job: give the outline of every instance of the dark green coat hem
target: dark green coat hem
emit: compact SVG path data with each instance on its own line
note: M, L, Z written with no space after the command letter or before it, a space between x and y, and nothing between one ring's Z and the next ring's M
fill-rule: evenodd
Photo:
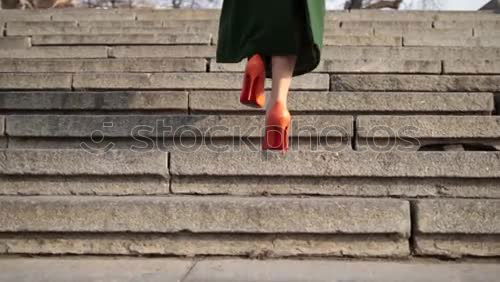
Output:
M261 54L266 62L266 77L272 78L271 57L283 55L297 55L297 61L293 76L301 75L313 71L319 64L321 57L321 50L323 42L323 23L325 11L324 0L224 0L219 26L219 35L217 45L216 63L237 63L256 54Z

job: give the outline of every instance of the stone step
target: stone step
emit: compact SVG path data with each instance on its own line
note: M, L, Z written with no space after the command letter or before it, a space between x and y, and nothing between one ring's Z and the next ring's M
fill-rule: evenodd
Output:
M482 20L482 18L475 18L477 19L466 20L462 20L458 19L442 21L443 20L434 21L433 24L434 28L439 29L445 29L449 28L460 29L467 29L471 27L475 29L484 29L493 31L500 27L500 19L494 20Z
M51 73L82 72L207 72L207 60L203 58L161 57L130 58L88 59L74 59L64 58L64 53L62 58L0 58L0 72L47 72ZM366 73L373 74L377 73L384 74L439 74L443 73L450 74L500 74L500 60L470 60L466 59L456 60L411 60L382 58L384 59L326 59L321 61L319 65L313 72L328 73ZM214 58L210 58L209 72L243 72L246 65L246 59L236 64L227 64L217 63ZM91 48L89 55L93 56Z
M352 60L356 59L379 60L383 59L406 60L457 60L466 58L470 60L475 60L482 61L487 59L496 60L500 55L500 48L490 47L409 47L349 46L324 46L321 56L325 59L333 59ZM211 57L215 58L216 52L216 46L115 46L111 48L110 53L115 57L164 57L166 53L170 57Z
M498 47L500 44L500 36L495 36L473 37L472 36L466 37L460 35L452 34L444 34L437 33L433 34L427 34L421 35L409 34L403 37L403 46L450 46L473 47Z
M418 200L415 204L415 212L416 220L415 229L416 235L415 240L417 253L421 255L428 255L453 257L468 256L500 256L500 217L499 213L500 207L500 201L483 199L479 200L461 199L440 199L438 200Z
M231 113L236 114L259 112L263 113L264 109L255 109L242 105L239 101L239 91L145 91L141 92L129 91L105 92L58 92L43 91L39 92L3 92L0 96L0 110L22 111L31 110L56 111L66 110L75 111L132 111L136 110L147 111L176 111L188 113L188 109L194 114L202 113L223 114ZM446 114L491 115L494 110L493 93L436 93L392 92L382 93L360 92L312 92L292 91L289 100L289 108L293 113L302 114L328 113L349 114L371 114L375 113L386 114L414 113L423 114Z
M437 143L463 144L466 143L489 145L496 148L500 151L500 117L496 116L389 116L359 116L356 121L356 132L358 137L357 148L359 149L363 147L384 149L393 148L403 148L407 150L413 149L417 150L426 145Z
M21 36L44 35L107 35L124 35L147 34L171 34L194 33L199 33L203 34L214 33L218 30L216 28L212 28L200 26L168 27L154 26L150 27L145 24L134 26L128 26L132 24L125 23L124 26L114 27L84 26L68 25L69 26L59 25L50 26L45 24L40 26L34 25L23 26L21 23L8 24L7 31L7 36ZM160 26L163 23L159 22Z
M73 87L77 90L118 89L142 89L146 90L153 89L169 89L173 90L180 89L210 89L214 90L221 89L241 89L241 83L243 74L231 73L146 73L142 74L122 73L108 73L92 74L75 74L73 77ZM329 90L329 76L326 74L308 74L295 78L290 89L297 90ZM266 80L266 88L270 88L272 81ZM15 77L11 77L11 81L15 82Z
M57 175L61 176L76 175L108 176L117 175L154 175L168 178L168 160L167 153L157 152L143 152L139 153L131 150L112 150L95 152L83 147L78 150L21 150L9 149L1 151L0 175Z
M500 59L492 60L481 60L483 61L477 60L478 61L470 60L465 58L461 60L445 60L443 63L443 72L449 74L500 74Z
M438 60L417 60L395 59L386 58L378 59L342 59L330 59L322 60L318 66L313 72L349 73L417 73L422 74L426 73L431 74L440 74L442 71L442 63ZM236 64L229 64L217 63L214 59L210 59L210 72L244 72L246 65L246 60ZM493 65L495 63L489 63ZM491 66L494 68L497 66Z
M175 151L171 154L170 170L172 175L183 176L311 176L334 177L338 176L355 177L412 177L423 178L446 177L475 178L500 178L500 152L408 152L394 151L380 152L371 150L362 152L343 150L336 152L332 151L302 152L291 152L284 156L276 154L246 151L236 152L218 152L207 150L197 150L196 153Z
M341 75L331 75L331 90L336 91L418 91L447 92L496 92L500 91L500 76L496 75L487 76L483 75L472 76L462 75L457 75L453 76L447 75L386 75L382 74L366 75L359 75L341 74Z
M354 46L350 47L336 46L324 46L322 53L322 57L325 59L375 59L373 58L381 59L426 60L458 60L463 59L483 61L488 59L495 60L500 56L500 48L496 47L410 47L379 47L375 46L369 47L359 47Z
M493 97L492 93L447 93L385 92L381 93L365 92L292 92L289 98L289 107L292 112L307 113L328 112L356 114L375 112L391 114L416 112L423 113L441 113L439 114L473 112L477 114L491 114L494 109ZM189 107L192 112L227 112L256 111L238 103L239 92L225 91L195 91L189 93Z
M163 282L184 281L188 282L199 281L223 281L246 282L277 281L311 281L322 282L341 281L350 281L355 282L362 281L379 282L396 281L419 282L423 281L434 282L448 281L487 282L494 282L500 273L498 266L495 262L438 262L430 260L418 261L372 261L368 260L352 261L338 261L326 259L282 259L278 260L234 259L223 258L216 259L129 258L112 257L108 258L101 257L79 258L62 257L54 258L30 258L8 257L0 260L0 267L5 270L0 275L0 279L5 282L24 281L39 282L49 280L53 282L65 282L69 280L78 282L89 281L95 282L100 280L115 281L132 281Z
M18 58L22 59L31 58L108 58L108 47L102 46L51 46L49 47L35 47L19 49L13 49L5 50L0 48L0 58L9 58L7 59Z
M196 233L244 233L261 234L284 233L315 234L396 234L402 238L408 238L410 230L410 210L408 201L388 199L324 198L273 198L172 196L168 197L47 197L0 197L1 206L0 232L150 232L173 233L185 231ZM15 219L7 214L17 214Z
M110 59L104 58L102 59L0 59L0 72L13 73L82 73L105 72L115 72L119 73L123 72L127 73L132 72L206 72L207 59L198 58L120 58Z
M7 52L12 49L20 49L27 48L31 47L31 41L29 37L21 37L15 36L17 37L0 37L0 49L3 49L7 51Z
M41 73L24 74L14 73L0 73L0 90L17 89L47 90L71 90L72 84L72 74L63 74Z
M0 90L68 90L72 89L81 90L120 90L124 89L157 90L212 89L241 89L242 74L216 73L89 73L85 74L81 73L76 74L46 73L0 73ZM291 89L296 90L328 90L329 86L329 76L326 74L306 74L295 79ZM271 81L267 81L266 86L268 89L271 85ZM233 83L238 80L238 84Z
M239 90L241 86L242 73L79 73L75 74L41 73L26 74L18 73L0 73L0 90L68 90L72 88L76 90L180 90L189 89L212 90ZM409 91L416 92L420 91L429 92L500 92L500 76L496 75L487 76L447 75L405 75L373 74L367 75L345 74L334 75L322 74L306 74L295 79L291 86L291 90L320 90L325 91L329 89L331 80L331 91ZM271 83L267 79L266 88L270 89Z
M6 117L6 132L9 136L50 137L87 137L93 132L99 131L101 136L110 137L181 137L185 138L198 137L212 137L216 138L229 137L261 137L265 116L245 116L241 115L235 116L217 116L185 115L179 116L171 115L31 115L10 115ZM339 116L321 115L319 116L296 116L292 124L291 137L304 137L315 136L343 138L347 139L353 135L353 116Z
M211 34L144 34L113 34L111 35L38 35L32 36L32 44L35 45L209 45L211 41Z

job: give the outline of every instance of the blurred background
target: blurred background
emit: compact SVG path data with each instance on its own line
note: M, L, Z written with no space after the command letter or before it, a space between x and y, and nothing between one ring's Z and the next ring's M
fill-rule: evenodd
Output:
M16 8L25 9L48 8L84 7L107 8L122 8L126 7L135 8L155 8L159 9L170 8L220 8L222 4L222 0L1 0L3 9L12 9ZM327 8L331 10L352 9L366 8L367 9L388 9L411 10L478 10L492 0L327 0Z

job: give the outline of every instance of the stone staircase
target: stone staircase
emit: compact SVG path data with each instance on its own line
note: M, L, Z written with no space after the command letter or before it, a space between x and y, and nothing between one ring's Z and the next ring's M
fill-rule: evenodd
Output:
M322 63L314 72L294 79L289 103L294 118L290 153L260 152L264 112L239 105L238 98L244 64L224 65L215 63L218 10L153 11L149 10L76 10L0 11L0 137L0 254L57 255L135 255L287 257L410 258L500 257L500 97L500 15L488 12L392 12L372 11L328 12Z

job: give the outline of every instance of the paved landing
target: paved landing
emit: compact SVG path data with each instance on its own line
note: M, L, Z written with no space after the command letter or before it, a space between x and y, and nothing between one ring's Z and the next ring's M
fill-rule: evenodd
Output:
M232 259L202 260L151 258L96 258L92 257L80 258L24 258L2 257L0 261L0 282L19 282L23 281L38 282L66 282L70 281L81 282L106 282L123 281L130 282L211 281L229 281L233 282L246 281L282 281L291 282L295 281L364 282L398 282L402 281L411 282L459 282L496 282L500 276L500 266L499 262L475 263L383 262L315 260L268 260L264 261L256 260Z

